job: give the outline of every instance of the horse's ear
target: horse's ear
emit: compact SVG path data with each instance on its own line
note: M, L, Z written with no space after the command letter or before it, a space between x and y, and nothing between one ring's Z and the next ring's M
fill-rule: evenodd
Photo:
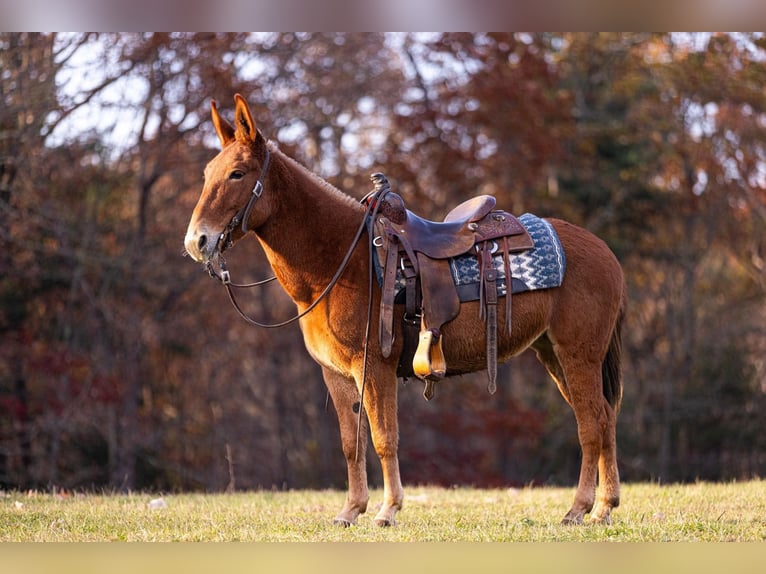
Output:
M239 94L235 94L236 105L235 114L236 133L235 134L236 138L244 143L250 144L254 143L257 135L256 126L247 103L243 97Z
M211 100L211 110L212 120L218 136L221 142L222 147L224 147L232 141L234 140L235 135L235 131L229 122L220 116L215 100Z

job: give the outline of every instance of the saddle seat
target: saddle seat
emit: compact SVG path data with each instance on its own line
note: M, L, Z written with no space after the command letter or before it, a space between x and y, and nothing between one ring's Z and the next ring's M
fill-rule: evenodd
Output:
M458 256L470 250L475 243L474 233L478 227L474 224L484 218L494 208L496 201L494 197L487 195L481 195L465 201L452 210L442 222L432 221L421 217L407 209L402 198L397 194L390 191L380 205L379 214L390 227L389 234L395 235L404 246L412 260L416 260L415 253L422 253L433 259L445 259Z
M495 391L497 349L496 316L497 297L496 285L497 273L493 262L495 251L503 257L506 271L510 269L508 253L534 248L534 243L523 225L511 214L494 209L497 200L490 195L480 195L457 205L441 223L424 219L407 209L402 198L391 190L385 175L377 173L372 176L376 191L367 196L378 202L375 218L372 222L379 261L383 263L379 333L382 355L387 358L392 352L394 327L393 323L396 276L401 271L405 279L404 347L396 374L405 378L413 374L426 382L425 397L429 400L433 395L433 383L446 375L447 367L442 348L441 327L459 315L461 303L449 267L449 259L474 251L477 256L482 275L480 295L480 316L487 324L487 358L490 393ZM511 289L507 288L506 300L506 325L510 334L511 308ZM510 286L510 276L505 279Z

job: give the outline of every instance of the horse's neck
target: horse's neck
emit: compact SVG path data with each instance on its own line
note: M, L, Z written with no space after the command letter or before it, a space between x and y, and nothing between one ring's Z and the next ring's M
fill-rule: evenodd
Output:
M304 306L312 302L328 284L340 265L362 221L364 211L360 204L331 186L290 158L277 150L274 154L273 174L264 187L264 193L278 193L275 211L258 232L259 239L279 281L295 302Z

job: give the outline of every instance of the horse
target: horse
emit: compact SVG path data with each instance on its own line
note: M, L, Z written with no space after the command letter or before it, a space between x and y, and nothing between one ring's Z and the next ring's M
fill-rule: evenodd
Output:
M222 149L205 167L203 188L190 220L184 242L188 256L208 267L246 233L255 233L280 284L295 304L307 353L318 363L338 416L342 448L347 463L348 489L345 503L333 523L351 527L367 509L369 497L365 454L368 432L380 463L384 482L383 502L373 521L380 526L393 526L404 499L398 459L397 358L402 350L401 326L397 326L391 353L384 358L379 341L369 335L369 313L374 323L378 318L381 290L377 282L368 282L372 247L357 238L367 212L362 203L329 184L283 152L257 128L247 101L235 94L234 126L220 115L215 100L211 101L212 120ZM621 331L626 304L626 289L621 265L606 244L592 233L566 221L550 218L566 256L566 272L560 287L514 294L511 332L498 332L497 359L503 362L531 347L574 412L582 457L578 483L571 508L565 513L562 524L611 523L612 510L620 504L620 483L617 463L616 420L622 398ZM486 369L485 333L476 302L467 302L443 329L444 354L450 367L447 377ZM502 306L497 314L504 321Z

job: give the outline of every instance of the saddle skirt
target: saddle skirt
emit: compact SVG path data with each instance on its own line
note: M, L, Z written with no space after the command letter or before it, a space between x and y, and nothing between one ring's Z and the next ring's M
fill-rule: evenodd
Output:
M518 218L534 242L534 248L516 253L510 255L512 294L536 290L554 288L560 286L563 280L566 268L566 258L558 236L552 225L547 221L527 212ZM463 254L449 259L449 266L453 281L461 302L475 301L480 299L481 273L475 251L471 250ZM492 258L498 274L497 285L497 295L501 297L506 295L507 285L507 276L503 256L499 253ZM397 273L395 303L403 303L405 284L405 278L401 268ZM380 286L383 281L383 266L378 257L377 252L373 251L376 274Z

